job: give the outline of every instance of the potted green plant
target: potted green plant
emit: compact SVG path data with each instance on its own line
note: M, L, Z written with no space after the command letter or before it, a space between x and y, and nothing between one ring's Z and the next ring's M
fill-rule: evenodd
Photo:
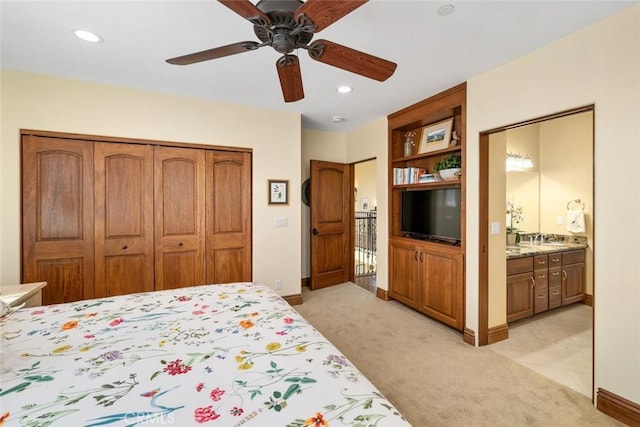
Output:
M434 172L438 172L443 180L458 180L461 172L461 157L451 154L445 157L434 165Z

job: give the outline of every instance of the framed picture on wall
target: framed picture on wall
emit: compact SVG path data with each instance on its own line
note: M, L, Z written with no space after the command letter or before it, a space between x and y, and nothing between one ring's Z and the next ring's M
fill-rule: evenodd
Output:
M288 204L288 180L273 180L269 179L268 182L268 204L271 205L283 204L286 205Z
M421 133L419 149L420 154L447 148L451 139L451 134L453 123L453 118L452 118L423 127Z

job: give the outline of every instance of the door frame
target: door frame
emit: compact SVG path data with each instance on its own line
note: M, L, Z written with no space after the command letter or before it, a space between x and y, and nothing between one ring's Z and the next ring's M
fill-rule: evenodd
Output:
M479 288L478 305L478 346L487 345L489 332L488 324L489 282L489 247L488 243L490 227L488 213L489 189L489 138L491 134L576 114L591 111L594 116L592 123L593 141L592 151L595 152L595 105L591 104L548 115L511 124L481 132L479 136L479 241L479 271L478 284ZM595 291L596 283L592 280L593 286L592 292L593 300L591 305L592 317L592 363L591 367L592 381L591 400L594 401L593 385L594 381L595 319ZM593 221L593 258L591 275L595 278L595 260L596 256L595 241L595 217ZM592 185L594 212L597 201L594 186ZM592 166L593 179L595 183L595 157Z

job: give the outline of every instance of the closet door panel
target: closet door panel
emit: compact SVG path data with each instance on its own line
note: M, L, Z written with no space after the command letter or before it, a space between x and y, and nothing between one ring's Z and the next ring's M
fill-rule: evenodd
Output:
M205 150L167 147L154 147L154 195L155 217L155 252L156 290L167 289L205 284Z
M251 257L251 154L247 153L215 151L207 151L206 156L207 167L206 176L206 226L207 232L206 247L206 279L207 283L225 283L252 280Z
M154 227L153 222L153 148L149 146L98 142L94 144L95 208L96 273L96 296L99 297L154 290L153 254Z
M22 235L23 259L22 282L46 281L47 285L42 291L42 304L48 304L73 301L94 297L94 289L93 147L90 143L61 138L54 138L31 135L22 135Z

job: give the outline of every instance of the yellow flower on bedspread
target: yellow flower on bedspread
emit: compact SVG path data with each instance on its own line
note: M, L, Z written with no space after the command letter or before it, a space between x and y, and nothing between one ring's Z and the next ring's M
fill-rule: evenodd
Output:
M52 352L54 354L61 353L71 349L73 347L70 345L66 345L55 348Z
M277 342L269 342L265 347L267 351L271 352L279 350L281 348L281 344Z

